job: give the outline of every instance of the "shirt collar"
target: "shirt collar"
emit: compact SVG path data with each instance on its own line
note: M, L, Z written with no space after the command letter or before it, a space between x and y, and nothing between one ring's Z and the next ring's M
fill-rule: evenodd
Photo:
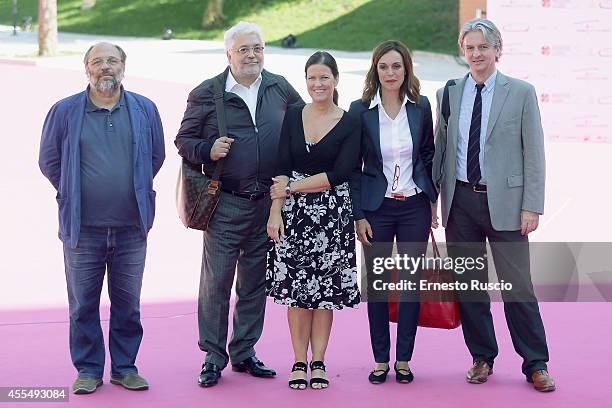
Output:
M497 70L495 70L484 83L484 88L482 92L489 92L493 90L496 79L497 74ZM467 81L468 86L469 86L471 91L476 92L475 86L477 84L470 73L468 76Z
M239 85L244 86L237 82L231 71L231 69L229 69L225 87L225 92L229 92L237 85ZM254 86L256 86L260 84L262 80L262 76L261 73L260 73L257 79L253 82L249 88L249 89Z
M380 93L380 87L372 99L369 108L370 110L380 104L381 105L382 105L382 101ZM407 95L405 95L402 104L403 107L407 102L410 102L414 104L415 102L410 99Z
M89 94L90 86L88 85L86 92L87 97L86 104L86 112L92 112L102 110L106 110L105 108L101 108L94 104L91 99ZM120 97L116 105L110 110L111 112L125 105L125 93L122 84L120 87Z

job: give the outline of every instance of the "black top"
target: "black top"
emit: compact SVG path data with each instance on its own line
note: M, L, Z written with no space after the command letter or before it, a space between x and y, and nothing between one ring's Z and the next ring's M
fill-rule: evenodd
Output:
M288 109L284 118L280 137L278 161L278 174L291 177L293 171L311 176L319 173L326 172L330 186L335 186L349 180L351 173L358 164L360 149L360 131L361 127L358 118L352 114L344 112L339 122L317 143L307 145L305 138L302 116L303 106Z

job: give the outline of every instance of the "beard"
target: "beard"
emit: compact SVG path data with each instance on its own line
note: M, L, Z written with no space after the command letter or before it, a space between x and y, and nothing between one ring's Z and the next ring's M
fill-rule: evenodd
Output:
M102 79L98 80L95 87L100 93L112 92L116 91L119 86L119 84L116 78L112 77L111 79Z
M123 78L123 73L121 72L116 73L116 74L104 72L103 75L107 75L111 78L99 78L95 83L95 88L98 92L106 94L111 94L115 92L120 88L121 82Z

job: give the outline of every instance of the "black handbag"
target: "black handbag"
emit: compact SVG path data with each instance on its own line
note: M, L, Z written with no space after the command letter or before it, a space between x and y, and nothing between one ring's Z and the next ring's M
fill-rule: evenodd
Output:
M206 231L219 201L221 184L219 179L224 165L224 158L220 158L217 162L212 178L203 173L202 165L192 163L183 158L179 172L176 190L176 201L179 217L184 226L188 228ZM219 130L219 136L228 136L223 101L223 90L220 82L215 80L215 93L214 98Z

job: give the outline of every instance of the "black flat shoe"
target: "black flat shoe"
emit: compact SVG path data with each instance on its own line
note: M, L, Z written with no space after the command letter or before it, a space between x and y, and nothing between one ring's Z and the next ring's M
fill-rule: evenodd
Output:
M389 365L385 370L381 369L376 369L371 372L370 373L368 377L369 382L373 384L381 384L385 382L387 378L387 376L390 370L390 369Z
M308 385L308 380L300 378L298 379L289 380L288 384L290 388L297 390L301 390L305 389ZM297 371L301 371L305 373L307 372L307 366L305 362L296 362L292 367L292 373Z
M219 379L221 376L221 371L219 367L214 363L206 362L202 367L198 380L199 385L203 387L211 387L217 384Z
M310 387L316 389L323 389L329 387L329 382L326 378L318 377L312 377L312 372L315 370L321 370L324 372L326 371L326 367L322 361L311 361L310 366L311 372ZM313 387L313 385L320 385L317 387Z
M394 365L394 370L396 374L396 381L399 383L409 383L413 381L414 377L414 376L409 367L405 368L407 369L397 367L397 361Z
M265 366L264 363L254 356L246 359L237 364L232 364L232 370L238 372L247 372L253 376L258 377L274 377L276 374L275 370Z

